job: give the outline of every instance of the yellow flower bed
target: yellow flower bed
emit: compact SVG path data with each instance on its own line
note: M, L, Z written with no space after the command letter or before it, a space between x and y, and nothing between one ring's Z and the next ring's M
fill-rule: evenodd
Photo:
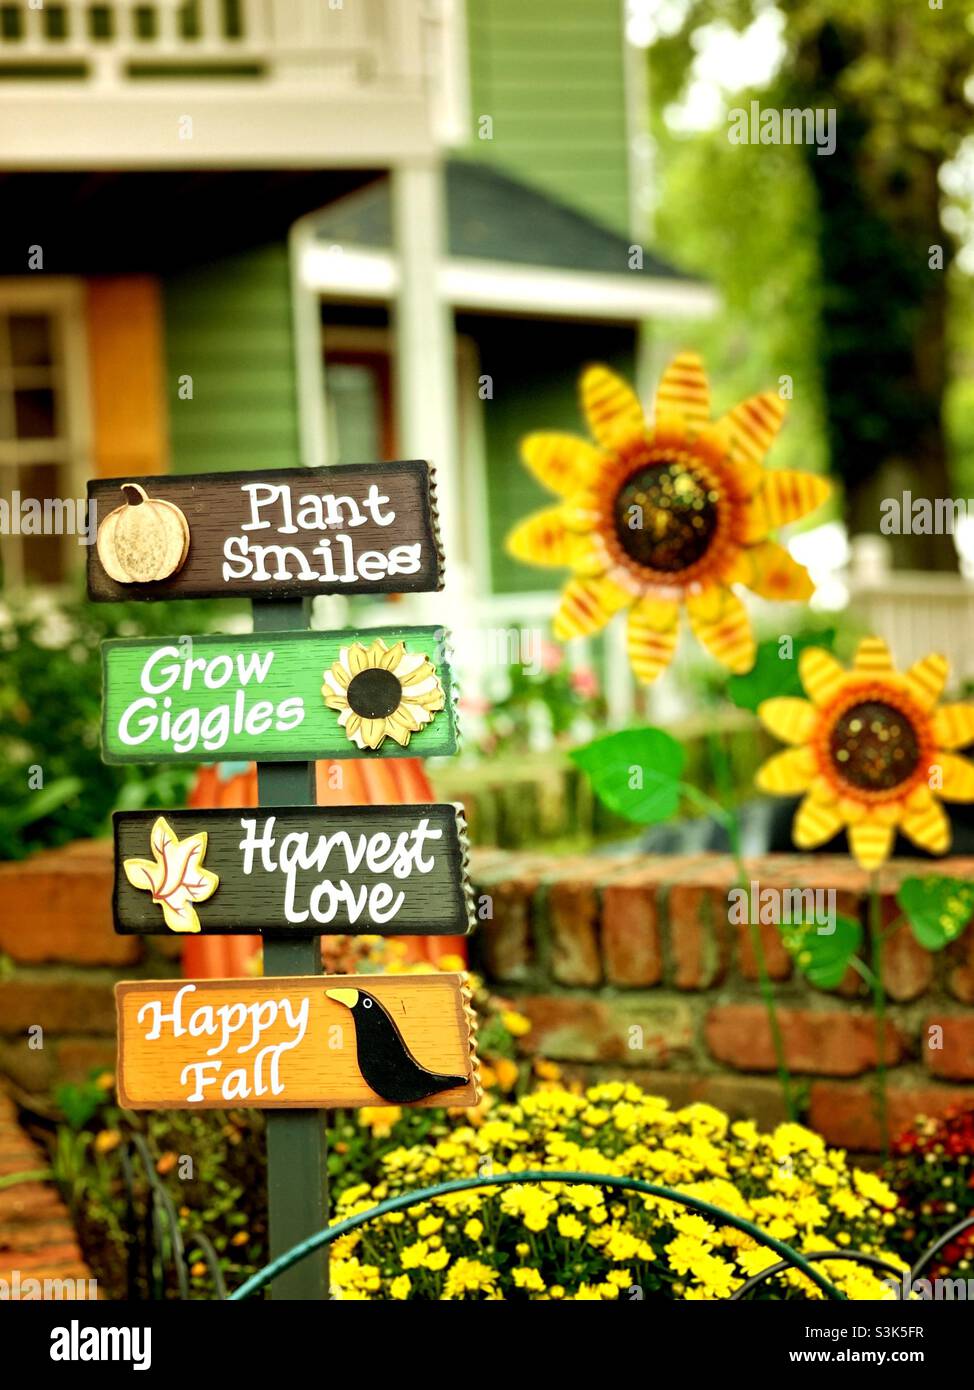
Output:
M898 1199L879 1178L849 1166L844 1152L829 1150L819 1135L795 1123L762 1134L751 1121L730 1122L718 1109L699 1103L677 1110L633 1084L612 1082L578 1093L552 1087L501 1105L450 1131L446 1138L392 1150L381 1161L381 1181L347 1188L337 1200L336 1221L369 1209L391 1195L465 1176L545 1168L629 1176L675 1187L745 1219L802 1252L856 1248L903 1264L883 1247ZM449 1194L380 1218L332 1243L332 1287L342 1299L503 1299L608 1300L659 1297L705 1300L726 1298L749 1276L779 1260L775 1253L733 1227L718 1224L666 1200L601 1187L553 1182L488 1188ZM894 1294L864 1265L826 1261L818 1266L850 1299L889 1299ZM768 1281L754 1297L823 1298L806 1276L791 1270Z

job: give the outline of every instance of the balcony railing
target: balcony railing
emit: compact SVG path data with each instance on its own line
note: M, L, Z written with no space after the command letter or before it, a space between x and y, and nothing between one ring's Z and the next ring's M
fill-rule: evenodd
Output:
M110 86L138 79L239 77L267 80L326 79L366 82L418 79L423 69L420 7L407 0L153 0L114 0L110 3L94 3L90 0L21 0L0 5L0 79L87 79Z
M194 151L219 160L290 158L299 163L350 163L429 152L456 127L456 71L465 71L460 0L106 0L0 0L0 164L31 167L117 158L124 163L184 161L190 150L169 151L163 129L172 130L173 103L196 99L208 118Z

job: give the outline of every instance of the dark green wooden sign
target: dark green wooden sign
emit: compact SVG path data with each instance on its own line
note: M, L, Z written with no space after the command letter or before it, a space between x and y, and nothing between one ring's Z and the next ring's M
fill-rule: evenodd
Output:
M103 643L103 757L108 763L199 762L258 758L267 762L383 756L448 756L457 750L453 682L445 654L445 631L432 626L337 632L290 631L224 636L113 640Z
M441 588L443 564L438 535L432 469L421 460L322 468L106 479L88 483L89 507L95 508L96 542L88 551L88 594L95 601L215 596L289 598L319 594L430 592Z
M118 933L290 934L310 931L349 934L466 934L472 926L472 895L466 875L466 843L461 810L450 804L116 812L114 816L115 851L114 922Z

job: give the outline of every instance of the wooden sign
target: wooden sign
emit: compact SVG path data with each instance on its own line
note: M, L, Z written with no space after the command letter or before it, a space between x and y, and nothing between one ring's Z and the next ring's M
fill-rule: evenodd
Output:
M116 984L119 1047L118 1100L123 1108L324 1108L389 1104L470 1106L481 1097L474 1036L476 1025L463 975L445 973L428 975L270 977L256 980L142 981Z
M445 631L432 627L406 627L355 632L294 631L227 636L111 640L103 643L103 755L105 762L199 762L258 758L269 762L383 756L443 756L456 752L457 738L452 676L445 656Z
M466 934L473 926L472 895L466 873L466 843L462 811L451 804L425 804L114 813L115 877L113 904L115 930L123 935L197 931L207 934L282 934L311 931L343 934L424 935Z
M432 470L425 461L407 461L313 469L232 472L203 475L98 480L88 483L88 506L95 508L96 544L88 549L88 595L94 601L231 596L289 598L309 595L426 592L442 589L443 561L439 543Z

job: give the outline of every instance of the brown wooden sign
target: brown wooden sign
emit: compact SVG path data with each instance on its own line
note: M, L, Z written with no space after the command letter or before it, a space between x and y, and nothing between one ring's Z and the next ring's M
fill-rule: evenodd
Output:
M474 1037L476 1025L464 976L446 973L425 975L271 977L257 980L147 981L118 983L118 1099L123 1108L326 1108L371 1105L475 1105L481 1095Z
M432 470L425 461L403 461L313 469L233 472L206 475L97 480L88 483L89 507L95 507L96 543L88 549L88 595L94 601L229 596L286 598L320 594L346 594L428 592L442 588L442 555L439 544Z
M466 874L466 841L461 809L448 803L411 805L116 812L113 818L115 841L114 923L118 933L286 934L296 932L396 935L466 934L473 925L472 896Z

